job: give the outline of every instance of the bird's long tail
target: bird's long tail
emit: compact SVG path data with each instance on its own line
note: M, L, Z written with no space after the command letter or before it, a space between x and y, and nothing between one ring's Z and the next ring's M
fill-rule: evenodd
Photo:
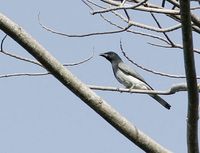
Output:
M153 94L155 95L149 95L153 98L163 106L167 109L170 109L171 105L169 104L163 99L157 95Z

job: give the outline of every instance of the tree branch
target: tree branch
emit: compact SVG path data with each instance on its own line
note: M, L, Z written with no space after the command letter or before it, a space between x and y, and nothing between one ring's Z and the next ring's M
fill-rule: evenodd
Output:
M196 74L194 58L193 46L192 31L191 21L190 10L190 1L188 0L180 0L181 20L182 26L182 30L184 57L185 70L188 89L188 104L187 125L187 137L188 153L199 153L198 138L198 133L199 105L199 96L198 92Z
M194 22L195 25L199 27L200 27L200 18L194 14L192 13L190 13L192 22ZM180 8L180 7L179 3L175 0L166 0L175 6L179 8Z
M147 1L142 1L142 3L141 3L137 5L138 4L131 6L133 5L127 6L119 6L106 9L100 10L98 10L91 13L94 15L100 13L104 13L108 12L113 11L124 9L131 9L147 12L152 12L162 14L169 14L174 15L178 15L181 13L178 11L172 10L160 8L152 8L148 7L140 6L141 5L145 2Z
M121 88L100 86L92 85L88 85L88 87L94 90L112 91L116 91L122 93L122 92L131 93L147 94L152 94L167 95L175 94L177 92L183 91L187 91L188 89L186 84L182 83L183 84L178 84L174 85L170 88L169 89L164 91L150 90L144 90L130 89L132 90L125 88ZM198 90L200 93L200 83L198 86Z
M182 45L173 43L173 45L172 45L168 43L166 44L168 45L163 45L161 44L148 42L148 44L152 45L153 46L165 48L176 48L183 49L183 46ZM200 54L200 50L196 48L193 48L193 51L198 54ZM197 77L198 80L200 77Z
M140 68L141 68L141 69L154 74L167 77L172 78L186 78L186 76L182 75L175 75L161 72L155 71L151 69L150 69L138 64L131 59L127 56L125 51L123 49L122 43L120 40L120 48L122 52L122 53L127 60L136 66ZM200 77L197 77L197 79L200 79Z
M110 31L102 32L95 32L83 34L69 34L57 31L54 30L42 24L40 18L40 12L38 15L38 19L39 23L43 29L44 29L52 33L57 34L62 36L71 37L87 37L91 36L104 35L112 34L116 33L120 33L128 30L132 25L128 24L130 25L126 25L128 26L124 28L123 29Z
M41 64L38 62L34 60L23 57L9 52L4 50L3 47L4 42L7 36L8 35L5 35L1 42L1 48L0 53L4 54L5 55L16 59L19 60L33 64L37 65L43 68L42 64ZM71 63L64 63L63 66L76 66L84 63L90 60L94 57L94 51L93 51L91 56L89 56L89 57L82 60L82 61ZM16 74L12 74L0 75L0 78L6 77L19 76L23 76L23 73L14 73ZM35 73L37 74L31 73L24 73L24 75L31 76L39 76L40 73ZM44 73L41 73L41 75L44 75Z
M170 27L164 28L160 28L154 27L144 24L136 22L130 20L130 21L128 20L120 14L115 12L112 13L114 13L125 22L130 23L128 24L142 29L143 29L155 32L161 32L159 33L167 32L171 32L181 28L181 24L178 24Z

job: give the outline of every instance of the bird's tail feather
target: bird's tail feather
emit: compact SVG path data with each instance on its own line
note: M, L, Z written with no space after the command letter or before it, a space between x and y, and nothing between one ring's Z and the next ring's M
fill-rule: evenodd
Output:
M154 94L155 95L149 95L153 98L163 106L167 109L170 109L171 105L169 104L163 99L159 96Z

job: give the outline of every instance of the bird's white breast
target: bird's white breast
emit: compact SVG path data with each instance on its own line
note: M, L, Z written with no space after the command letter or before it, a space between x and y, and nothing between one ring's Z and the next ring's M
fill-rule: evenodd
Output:
M130 75L128 75L124 73L120 70L117 70L116 74L115 75L118 81L122 84L127 88L138 89L148 90L149 88L145 83L138 79Z

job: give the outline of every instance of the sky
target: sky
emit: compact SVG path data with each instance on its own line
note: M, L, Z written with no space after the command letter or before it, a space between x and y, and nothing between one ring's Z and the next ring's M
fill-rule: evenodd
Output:
M26 76L6 78L0 79L0 91L1 95L0 108L0 153L56 153L54 152L64 153L68 152L75 153L79 152L88 153L133 152L142 153L143 151L127 139L111 126L102 118L52 76L44 76L30 77ZM43 29L40 25L37 17L40 11L41 22L45 25L55 30L69 34L83 34L87 33L108 31L116 29L104 21L97 15L92 15L88 7L80 0L66 1L62 0L52 1L27 1L23 0L13 1L1 1L0 8L1 12L21 26L39 42L54 56L62 63L71 63L78 62L91 56L94 50L94 57L89 61L81 65L70 67L66 67L77 77L86 84L105 86L122 87L114 78L110 63L98 55L107 51L114 51L120 55L125 62L137 70L145 79L149 84L157 90L167 90L173 85L179 83L184 83L186 79L174 79L153 74L145 71L133 65L124 58L120 50L120 40L122 41L123 47L129 57L137 63L147 68L171 74L184 74L184 64L182 50L161 48L149 45L148 42L158 42L154 39L128 33L122 33L109 35L95 36L80 38L71 38L53 34ZM167 110L160 105L152 98L143 94L134 94L103 91L94 91L109 103L114 108L135 125L139 129L168 149L176 153L183 153L187 151L186 140L187 98L187 92L180 92L175 94L162 97L172 105L171 110ZM37 66L0 54L0 75L18 73L37 73L46 71ZM26 51L10 38L7 38L4 44L4 50L28 58L33 59ZM136 21L152 25L155 25L149 17L138 12L134 11L129 11L130 16ZM169 34L172 39L179 44L181 43L181 29ZM174 22L159 17L164 27L172 26ZM197 54L195 54L196 60L197 74L200 74L199 69L200 61ZM106 16L118 23L124 24L112 15ZM196 48L200 47L197 43L198 36L194 35L194 44ZM5 35L1 30L0 35L1 40Z

